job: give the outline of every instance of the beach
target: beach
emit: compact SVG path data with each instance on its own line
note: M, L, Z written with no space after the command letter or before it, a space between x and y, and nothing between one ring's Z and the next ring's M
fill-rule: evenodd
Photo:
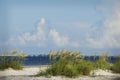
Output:
M87 76L76 78L68 78L59 76L55 77L48 78L44 77L39 77L25 76L10 76L8 77L1 77L0 80L120 80L120 77L110 76L101 76L91 77Z
M6 69L2 71L0 71L0 77L5 76L27 76L36 75L40 70L44 70L48 67L46 66L26 66L22 69L24 70L14 70L11 68Z
M75 78L70 78L62 76L54 76L50 77L42 76L38 77L34 76L41 70L43 70L47 69L48 66L28 66L26 67L22 70L14 70L10 68L2 71L0 71L0 80L120 80L120 74L116 74L109 71L101 70L102 69L96 70L94 72L94 76L83 76Z

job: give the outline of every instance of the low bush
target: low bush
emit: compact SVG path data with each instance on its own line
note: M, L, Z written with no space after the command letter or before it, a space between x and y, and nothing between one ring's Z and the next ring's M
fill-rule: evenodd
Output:
M46 75L58 76L59 75L70 77L76 77L82 75L89 75L91 71L92 69L93 71L93 67L94 67L91 62L85 61L76 61L76 62L65 60L61 60L51 65L50 69L49 67L44 73L43 71L38 74L39 76Z
M97 60L94 64L96 69L97 69L110 70L111 69L111 65L108 61L108 56L105 55L107 54L104 54L100 56L98 62Z
M1 57L0 55L0 70L4 70L5 69L10 68L18 70L21 70L23 68L22 63L24 60L24 58L27 56L25 54L21 54L20 51L16 50L15 50L11 52L9 52L5 51L2 55Z
M108 62L103 60L99 60L95 62L94 65L96 69L97 69L110 70L111 68L111 64Z
M72 62L68 62L70 63L66 64L64 70L62 74L65 76L70 77L75 77L79 76L78 70L77 69L77 65L76 65Z
M17 70L21 70L23 67L21 66L23 65L18 62L13 61L13 62L6 61L4 62L0 62L0 70L2 70L10 68Z
M69 52L71 51L65 51L67 52L58 53L60 54L57 53L58 56L54 55L57 57L59 57L59 60L57 62L53 63L52 64L50 68L49 68L44 72L42 71L38 73L38 76L45 75L49 75L56 76L60 75L70 77L76 77L82 75L89 75L94 66L93 67L92 62L87 61L83 60L79 54L74 52L74 53Z
M89 75L92 69L93 71L94 67L94 64L92 62L83 60L84 61L78 61L77 65L77 69L79 72L79 74L84 75Z
M116 72L120 73L120 61L117 61L114 65L113 63L113 67L109 62L109 58L108 55L105 54L99 57L99 59L95 62L88 61L83 59L85 58L78 53L80 52L73 52L73 53L70 51L61 51L63 52L58 52L50 54L50 60L54 60L50 67L45 71L44 72L42 71L38 73L38 77L39 76L47 75L56 76L60 75L70 77L76 77L82 75L90 75L91 71L93 70L100 69L107 70L111 70L111 69L115 72ZM94 75L94 73L91 74ZM118 60L120 60L119 58Z
M112 70L112 71L116 73L120 73L120 61L117 61L114 65L113 63Z

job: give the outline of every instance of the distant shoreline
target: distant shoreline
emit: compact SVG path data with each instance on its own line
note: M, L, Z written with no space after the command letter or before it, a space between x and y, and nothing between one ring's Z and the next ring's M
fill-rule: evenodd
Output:
M28 68L35 67L46 67L51 65L23 65L24 68Z

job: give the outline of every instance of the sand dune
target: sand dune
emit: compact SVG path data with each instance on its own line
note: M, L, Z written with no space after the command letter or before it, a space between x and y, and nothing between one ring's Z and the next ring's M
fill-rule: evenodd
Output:
M60 76L52 76L51 78L43 77L45 76L39 77L35 77L31 75L36 75L40 70L44 70L48 67L46 66L43 67L26 67L22 70L14 70L10 68L3 71L0 71L0 80L120 80L120 74L115 74L109 71L101 70L102 69L96 70L94 72L95 77L94 75L94 77L88 76L84 76L76 78L68 78Z
M15 76L20 75L18 76L25 75L27 76L32 75L36 75L40 70L44 70L48 67L46 66L42 67L26 67L22 70L14 70L10 68L3 71L0 71L0 76Z
M7 77L1 77L0 80L120 80L120 77L116 76L98 76L94 77L86 76L75 78L69 78L58 76L53 77L49 78L43 77L39 77L25 76L9 76Z

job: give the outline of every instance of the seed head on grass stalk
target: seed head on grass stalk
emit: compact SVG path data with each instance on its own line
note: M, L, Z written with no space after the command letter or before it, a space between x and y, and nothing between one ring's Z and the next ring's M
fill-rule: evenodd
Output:
M59 56L59 51L55 52L50 51L49 58L52 63L56 62L56 60Z
M53 59L52 58L52 51L50 51L49 56L49 60Z
M70 57L71 51L67 50L66 51L62 51L60 54L60 59L66 59Z
M78 51L77 51L73 52L71 55L71 59L73 60L77 60L79 56L80 57L79 53L80 54Z
M18 50L13 50L12 52L11 50L11 55L16 55L21 52Z
M28 56L26 53L23 53L19 55L20 57L24 58Z

